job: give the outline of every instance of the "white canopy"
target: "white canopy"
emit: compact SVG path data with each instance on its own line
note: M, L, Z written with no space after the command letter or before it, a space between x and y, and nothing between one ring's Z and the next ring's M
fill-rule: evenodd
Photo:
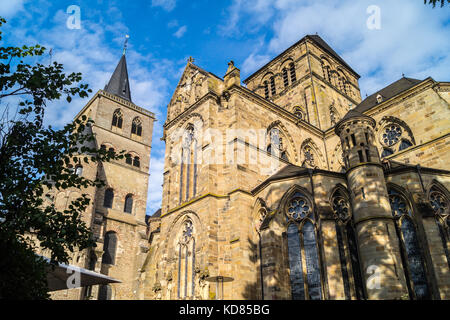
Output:
M121 281L96 272L75 266L60 263L53 268L50 264L50 259L46 257L42 257L47 261L49 265L48 267L47 280L49 291L53 291L69 289L94 285L99 285L111 283L121 283Z

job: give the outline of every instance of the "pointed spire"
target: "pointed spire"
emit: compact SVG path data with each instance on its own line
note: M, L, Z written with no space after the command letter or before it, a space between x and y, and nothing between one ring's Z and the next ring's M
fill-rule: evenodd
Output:
M132 102L131 97L127 67L125 53L125 47L124 49L124 53L121 58L107 85L105 86L104 91L105 91L129 101Z

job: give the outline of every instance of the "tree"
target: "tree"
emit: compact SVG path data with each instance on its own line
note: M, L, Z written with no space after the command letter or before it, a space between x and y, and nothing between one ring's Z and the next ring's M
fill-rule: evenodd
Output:
M443 7L445 3L445 0L428 0L428 4L432 4L434 9L436 5L436 3L440 2L441 3L441 7ZM424 4L427 4L427 0L424 0ZM450 3L450 0L447 0L447 3Z
M82 117L58 130L44 124L45 113L51 106L50 102L65 98L69 104L74 96L87 97L91 91L86 84L80 83L82 79L80 73L65 74L62 65L56 62L48 66L38 63L30 65L23 60L40 58L45 52L46 48L37 45L30 47L0 47L0 107L3 112L0 122L0 298L29 299L47 299L46 269L48 265L35 252L38 246L50 253L52 264L61 263L68 263L69 252L95 246L91 233L82 219L82 214L91 202L86 193L72 201L65 210L58 210L52 201L45 200L51 190L84 189L88 187L100 187L105 184L97 179L93 181L76 174L70 167L77 164L100 162L123 158L123 152L117 153L96 148L91 128L93 121ZM0 28L7 21L0 17ZM13 102L15 106L15 111L10 107ZM0 41L3 34L0 29Z

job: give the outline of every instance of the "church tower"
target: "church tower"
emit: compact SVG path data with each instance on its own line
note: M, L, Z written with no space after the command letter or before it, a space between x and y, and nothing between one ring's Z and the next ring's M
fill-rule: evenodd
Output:
M90 191L92 212L86 212L87 223L93 232L97 247L86 254L84 267L119 280L122 283L89 287L82 290L79 298L108 300L113 299L137 299L138 277L142 257L146 251L145 240L146 225L145 220L153 123L155 119L154 114L134 104L131 95L125 51L104 90L98 91L75 118L79 118L85 115L94 121L91 128L95 138L96 147L119 153L125 151L125 158L99 164L91 163L84 168L83 174L89 175L89 179L101 178L106 186Z
M360 257L361 261L361 269L368 299L392 299L407 293L407 289L401 261L401 255L390 205L383 169L377 149L374 143L375 120L352 109L335 127L336 134L340 137L345 165L347 182L351 197Z

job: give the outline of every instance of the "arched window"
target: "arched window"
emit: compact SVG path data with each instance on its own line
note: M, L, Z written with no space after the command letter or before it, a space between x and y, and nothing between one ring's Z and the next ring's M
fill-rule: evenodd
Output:
M112 208L114 196L114 192L113 189L109 188L105 190L104 198L104 202L103 206L107 208Z
M435 214L436 220L443 245L444 251L447 258L447 262L450 268L450 258L449 249L447 244L450 239L450 201L446 194L449 194L445 192L444 193L443 188L439 188L435 185L430 188L428 196L431 206Z
M316 221L310 201L302 192L295 192L288 203L285 210L287 218L287 236L288 254L292 299L297 300L322 300L322 291L321 270L319 256L316 227Z
M123 117L122 113L120 109L118 109L116 110L115 111L113 115L112 124L113 128L114 127L122 128L123 121Z
M305 113L303 109L299 106L295 106L294 109L294 113L297 117L298 118L302 120L305 120Z
M352 212L348 194L339 188L332 194L331 203L336 223L336 230L341 268L344 285L344 292L347 300L350 300L354 297L359 300L364 298L363 286L363 282L360 269L360 263L357 246L355 229L352 216Z
M112 298L112 290L110 285L100 285L98 295L98 300L111 300Z
M132 213L133 203L133 196L130 194L128 194L125 199L124 210L125 213Z
M329 109L330 115L330 121L332 126L336 125L336 124L339 119L339 115L337 111L333 105L330 105Z
M414 145L414 139L411 131L407 125L402 121L396 118L392 117L385 117L380 121L381 125L384 121L386 124L381 127L379 138L382 146L385 148L389 148L392 152L392 154L410 147Z
M269 97L269 85L267 80L265 81L264 82L264 88L265 98L268 99Z
M303 164L307 166L312 168L316 167L314 152L311 147L307 145L303 148L304 158L304 162Z
M275 127L270 130L269 135L269 141L266 149L268 153L269 153L274 156L278 157L286 161L289 161L286 149L286 147L283 143L283 139L281 136L280 131L279 129Z
M131 133L136 135L141 136L142 134L142 125L141 121L139 117L137 117L133 119L132 126Z
M140 167L140 158L136 156L135 158L134 156L133 162L133 166L138 167Z
M83 167L81 165L77 165L79 166L76 166L75 170L75 174L78 176L82 176L83 172Z
M275 81L275 77L273 75L270 79L271 94L273 97L276 93Z
M408 288L411 298L420 299L425 299L429 298L429 291L428 284L425 272L425 268L415 224L412 217L412 211L406 198L401 194L393 189L388 190L390 204L400 242L400 246L402 250L402 260L406 278L408 282Z
M283 82L285 87L288 87L289 85L289 83L288 72L286 68L283 68L282 70Z
M291 80L291 84L295 82L296 80L296 75L295 66L293 62L292 63L291 62L289 66L290 68L290 74Z
M196 259L195 254L195 248L194 227L192 221L188 219L183 224L183 229L180 237L178 243L178 281L177 292L178 298L184 298L189 297L191 298L195 296L195 263Z
M323 74L323 78L330 83L331 83L331 68L327 60L326 59L322 59L321 61Z
M117 244L117 234L114 232L110 231L105 234L104 241L103 250L102 263L105 264L109 264L113 265L115 264L115 260Z
M132 165L133 161L132 155L130 154L126 154L125 156L125 160L126 164Z

